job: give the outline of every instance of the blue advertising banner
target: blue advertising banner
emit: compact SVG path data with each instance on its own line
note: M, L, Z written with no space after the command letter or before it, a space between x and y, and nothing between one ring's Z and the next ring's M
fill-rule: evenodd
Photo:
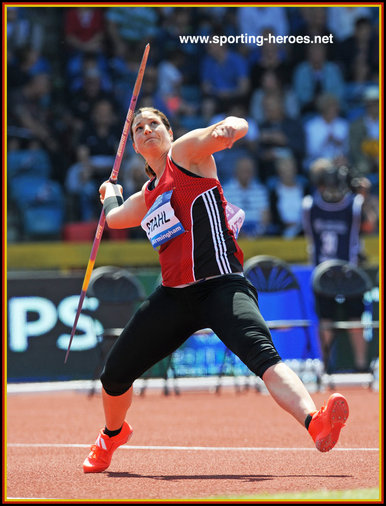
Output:
M54 381L95 378L103 359L97 337L105 328L123 326L137 307L121 307L121 322L110 311L94 297L86 296L67 364L64 360L76 311L84 273L72 274L31 272L8 275L7 373L9 382L34 381ZM320 359L320 354L317 333L317 321L311 289L311 268L307 266L292 266L299 281L305 305L306 315L302 313L297 295L290 292L283 294L259 294L260 309L266 321L286 319L308 319L313 323L306 333L304 328L271 331L274 342L283 359ZM173 355L173 363L177 376L217 375L224 363L225 346L210 329L204 329L189 338ZM250 371L232 353L225 361L224 373L247 375ZM160 277L158 271L147 274L133 271L149 295Z

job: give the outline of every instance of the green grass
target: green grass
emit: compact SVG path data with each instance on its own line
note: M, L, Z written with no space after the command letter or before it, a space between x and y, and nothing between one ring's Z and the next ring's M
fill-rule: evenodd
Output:
M291 493L266 494L239 496L233 496L211 497L206 500L221 501L248 501L255 502L286 501L330 501L334 502L343 501L376 501L380 502L380 490L376 488L369 489L365 489L336 491L325 490Z

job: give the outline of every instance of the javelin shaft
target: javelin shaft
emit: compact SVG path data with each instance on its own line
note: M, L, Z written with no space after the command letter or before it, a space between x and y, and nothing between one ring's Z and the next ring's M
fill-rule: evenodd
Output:
M137 100L140 91L144 73L150 48L148 43L145 48L144 52L138 73L134 87L132 96L130 104L122 134L117 153L110 178L110 181L115 182L117 180L120 167L130 127L132 121Z
M126 118L121 137L111 174L109 180L114 183L117 181L121 163L134 113L144 74L150 47L148 43L145 48L140 66L138 72L131 99L129 109ZM81 311L91 276L99 246L102 236L105 224L105 215L102 209L97 227L95 236L83 283L76 314L64 363L66 363Z

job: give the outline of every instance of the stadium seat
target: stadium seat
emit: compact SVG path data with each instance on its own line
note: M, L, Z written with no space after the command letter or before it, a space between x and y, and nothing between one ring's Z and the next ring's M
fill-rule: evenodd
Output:
M65 210L63 190L60 183L43 176L29 175L24 175L17 178L17 184L11 185L10 192L10 196L20 215L23 231L24 239L30 240L47 239L60 239L62 226L63 226Z
M76 222L66 223L63 227L63 240L70 242L89 242L94 239L98 222L95 220L91 221L83 222Z
M298 280L287 263L280 259L273 256L265 255L259 255L251 258L245 262L244 270L245 276L254 286L258 293L260 302L264 294L279 296L288 293L287 297L289 296L294 297L297 301L298 310L301 317L300 319L290 318L283 316L277 315L277 319L266 322L270 330L281 331L289 332L287 331L298 328L304 333L304 341L292 343L298 347L301 343L298 360L300 359L304 365L307 359L311 358L313 350L310 328L312 323L307 317L307 313L305 301ZM220 381L223 374L226 361L233 357L230 350L226 348L224 359L219 375ZM318 387L321 385L321 376L319 368L315 367L315 374ZM294 333L288 332L288 339L291 339ZM220 382L217 386L217 391L219 390Z
M143 287L139 280L131 273L126 269L113 266L103 266L94 270L91 276L88 288L88 296L97 298L100 303L94 317L102 324L103 330L99 333L95 325L96 335L100 357L94 372L93 380L97 380L102 370L107 354L124 327L137 308L138 304L144 300L146 295ZM94 393L95 389L93 386L90 395Z
M324 350L324 366L327 373L329 369L332 348L337 338L349 330L354 328L373 329L379 328L379 321L372 319L369 321L363 321L359 317L356 321L345 319L342 303L360 297L364 297L366 293L371 291L374 285L369 275L360 267L349 262L341 260L335 259L324 261L314 268L311 279L313 292L315 296L319 295L335 301L335 314L331 314L331 321L323 323L323 328L330 329L333 331L333 339L328 348Z
M52 172L51 162L46 151L39 149L41 150L20 150L10 151L7 155L7 173L10 180L21 175L25 175L49 177Z

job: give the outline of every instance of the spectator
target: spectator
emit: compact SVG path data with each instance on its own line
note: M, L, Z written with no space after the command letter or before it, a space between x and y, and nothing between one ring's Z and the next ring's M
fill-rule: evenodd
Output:
M198 108L198 103L196 104L191 103L183 98L182 91L185 75L185 69L187 65L185 54L181 50L176 50L166 55L165 59L161 61L158 67L158 87L159 93L163 100L166 104L169 111L169 115L173 117L177 116L178 117L186 115L192 117Z
M119 178L124 189L124 199L128 198L131 194L135 193L141 190L144 183L149 179L144 170L144 162L142 157L135 153L127 159L126 163L122 164Z
M138 43L143 40L150 42L157 34L157 27L158 19L157 10L152 7L109 7L106 12L107 28L112 48L112 56L120 56L124 54L126 44L134 43Z
M12 51L7 48L7 80L8 90L12 90L12 94L18 89L22 88L31 77L37 74L51 74L52 69L49 61L36 49L30 45L19 47Z
M300 111L298 100L292 89L285 86L281 80L278 73L274 70L268 69L262 71L260 78L258 87L253 92L249 106L250 114L259 124L263 123L266 120L263 107L264 97L271 94L276 95L280 95L282 98L285 116L292 119L298 119Z
M7 50L13 54L15 51L26 46L30 47L36 51L41 52L44 42L44 36L42 28L39 24L31 21L28 17L27 12L25 7L15 7L8 5L7 8Z
M287 239L295 237L302 233L302 202L304 197L308 190L307 182L297 174L296 161L290 152L286 152L276 158L275 164L276 170L276 175L268 181L270 189L270 211L272 219L270 230L273 235L280 235Z
M242 209L245 213L245 220L240 232L240 237L246 237L253 238L263 235L266 231L270 221L268 193L265 187L259 181L257 177L257 169L256 164L253 158L246 157L238 160L234 173L234 177L224 184L224 195L228 202Z
M326 168L328 169L332 167L332 163L330 159L321 157L313 161L309 169L308 177L310 184L310 194L314 194L317 190L320 184L320 181Z
M208 34L212 31L213 32L229 35L235 35L239 33L236 26L237 22L236 17L236 13L237 9L223 6L223 7L217 6L202 7L198 7L194 9L195 18L199 33ZM220 27L222 28L221 32L216 29Z
M97 66L93 66L90 60L85 61L90 61L90 65L88 65L84 68L83 79L82 83L77 91L76 91L68 97L69 103L69 108L68 121L70 123L75 135L74 142L76 142L79 134L91 117L92 111L95 105L102 100L112 100L111 95L108 90L103 88L103 83L101 74Z
M57 115L57 111L54 105L52 91L52 82L51 75L46 73L40 73L31 76L21 88L10 92L8 96L10 113L8 119L8 124L11 128L11 131L18 135L17 132L23 137L32 141L38 141L41 147L48 152L54 169L53 174L53 178L60 181L64 172L64 167L66 163L66 152L62 153L59 138L63 138L62 125Z
M119 180L122 185L124 190L123 197L126 199L131 195L141 190L146 181L148 181L148 177L145 172L144 167L144 159L135 153L127 159L126 163L122 163L120 171ZM131 228L128 232L130 239L148 239L143 229L140 227Z
M209 126L213 117L219 112L218 102L215 97L203 97L200 103L198 114L204 126Z
M98 212L98 203L94 193L97 191L97 185L93 178L93 169L88 150L86 146L80 146L77 151L77 161L69 167L66 173L65 182L65 186L68 212L67 217L68 221L91 221L95 220Z
M346 81L350 82L354 80L354 75L355 67L359 62L369 67L369 76L373 77L378 75L379 68L378 61L378 40L372 29L372 24L370 19L366 17L361 17L356 20L354 34L343 40L338 46L338 53L337 58L344 72L344 77Z
M97 218L100 213L100 203L95 196L98 187L106 178L106 174L110 173L113 166L121 134L120 130L117 126L113 107L110 101L103 99L95 103L93 108L90 123L86 125L80 135L79 142L76 152L76 163L69 168L66 180L66 188L70 198L75 202L78 197L79 189L81 189L81 199L80 206L77 212L80 220L89 220Z
M181 51L175 50L175 51L167 53L164 58L160 63L158 69L158 86L162 94L171 96L180 93L180 91L184 78L183 74L180 69L183 62L183 55Z
M205 56L203 57L201 73L201 86L203 94L207 96L215 96L219 101L220 110L225 110L236 100L242 100L247 101L249 89L249 83L248 68L246 60L239 53L229 50L226 45L214 44L208 44Z
M260 131L258 149L258 153L260 172L260 177L264 183L275 170L275 161L277 149L287 148L293 153L299 165L304 156L305 145L304 144L304 131L301 122L298 120L291 119L285 116L282 96L270 94L265 96L263 102L264 114L265 120L259 125Z
M311 115L315 114L317 111L316 103L320 94L325 93L333 93L338 99L341 104L343 104L345 88L345 84L341 70L337 64L326 59L326 45L322 44L311 44L307 46L307 60L296 66L293 75L293 83L294 91L300 103L302 116L306 114Z
M218 3L215 8L212 6L208 7L194 8L196 24L196 34L209 34L214 33L228 36L236 36L240 34L237 24L237 7L218 7ZM240 54L247 56L250 50L249 46L242 44L237 48Z
M237 17L239 33L258 36L258 35L262 35L263 31L268 28L273 34L283 36L289 34L289 27L285 7L253 7L249 6L247 7L239 7L237 10Z
M240 159L247 157L255 157L256 146L259 135L259 128L255 120L248 117L248 133L241 139L237 143L230 152L226 152L223 150L213 154L216 164L219 178L224 184L230 179L234 177L235 166ZM242 103L235 102L225 113L222 112L215 115L210 119L208 126L222 120L227 116L243 117L247 117L247 110ZM209 108L214 104L210 101ZM244 116L239 116L240 113Z
M202 34L203 32L197 30L196 16L200 8L196 7L188 7L184 6L183 8L179 7L174 7L164 8L160 10L160 14L161 20L157 27L157 32L154 44L151 49L156 53L154 59L158 62L162 60L165 51L181 50L189 58L190 68L186 70L188 72L185 78L190 84L199 84L199 71L200 53L201 49L199 45L192 42L180 44L179 35L191 35Z
M142 57L144 48L139 44L125 44L122 53L118 55L114 55L109 58L108 65L113 88L112 92L116 100L118 106L122 113L122 114L126 114L137 75L138 71L138 62L140 62ZM155 69L150 65L150 61L148 61L146 72L146 79L148 76L148 70L151 66L151 72Z
M158 68L154 65L148 63L146 69L146 79L143 80L141 91L141 106L143 106L144 108L143 101L146 98L150 104L151 100L155 108L165 111L171 115L172 115L172 111L169 110L168 105L165 101L161 94L159 89Z
M362 232L365 234L377 234L379 231L379 200L378 195L371 192L372 185L371 181L365 177L354 177L351 181L351 187L354 193L362 195L364 200L363 203L363 210L366 217L362 224Z
M329 31L333 34L336 41L342 41L353 35L355 30L355 23L358 18L364 17L371 18L371 9L368 7L327 7L327 24Z
M298 14L303 21L303 26L295 32L295 36L310 37L310 40L316 40L313 38L317 36L322 37L326 36L329 37L331 33L327 26L327 8L314 5L311 7L298 7ZM293 65L297 65L307 59L307 44L296 44L290 46L289 49L291 57L291 61ZM328 44L326 47L328 60L335 60L335 44Z
M250 70L251 90L253 90L261 86L262 76L267 71L275 72L279 79L281 84L283 87L291 84L291 71L292 67L289 66L287 55L281 48L280 44L270 43L264 43L260 49L260 55L256 62L250 64Z
M80 136L79 145L81 148L86 147L95 170L99 168L102 172L102 177L104 177L112 167L116 154L121 134L121 130L118 126L114 108L111 101L103 99L95 104L93 108L90 123L85 126ZM96 176L99 179L98 173Z
M318 99L317 103L319 114L312 119L305 123L306 145L306 152L305 169L308 170L312 162L318 158L323 157L329 158L334 160L340 157L346 157L348 153L349 127L347 120L339 116L339 102L334 95L326 94L322 94Z
M69 90L71 93L75 92L84 87L88 78L94 77L99 79L102 90L106 92L110 92L112 88L112 85L109 66L107 60L104 55L80 54L70 59L67 66L68 75L67 76Z
M363 97L366 90L371 86L378 86L378 76L374 77L371 73L371 69L369 63L363 59L362 55L358 55L353 62L352 75L352 81L346 83L346 96L347 112L346 116L349 121L352 122L359 118L364 112L364 108Z
M348 172L346 168L334 166L331 161L325 159L322 164L320 159L315 162L317 166L317 175L314 179L317 185L317 191L313 196L309 195L304 198L303 205L303 215L304 231L309 243L310 254L314 267L326 260L337 259L347 261L358 264L361 257L361 244L360 237L362 222L368 221L363 212L363 197L352 192L349 187L347 178ZM342 308L347 319L359 320L364 310L364 306L362 298L351 299L342 303L318 295L315 300L317 314L320 320L319 334L325 366L328 366L329 351L333 336L332 330L323 328L336 316L338 307ZM366 353L366 343L363 336L363 329L350 329L350 336L355 358L355 367L357 371L364 371L368 369ZM310 170L314 172L314 165Z
M23 74L25 80L34 75L38 74L47 73L51 73L52 67L50 63L46 57L41 54L41 52L30 45L27 45L22 47L17 51L16 56L17 62L19 67L19 71Z
M75 7L67 8L64 13L64 28L65 46L66 50L65 55L68 87L72 93L81 86L84 78L84 73L90 68L96 68L101 76L102 82L102 87L109 91L111 90L111 82L108 61L106 54L106 25L104 9L100 8L86 7Z
M105 26L104 13L102 9L93 7L80 6L76 7L67 8L65 12L65 23L64 27L65 39L69 54L78 53L87 53L96 54L104 52L105 34Z
M353 167L354 172L353 175L375 177L378 175L379 165L379 91L377 86L370 86L365 92L363 97L365 104L365 113L352 123L349 130L349 159Z

